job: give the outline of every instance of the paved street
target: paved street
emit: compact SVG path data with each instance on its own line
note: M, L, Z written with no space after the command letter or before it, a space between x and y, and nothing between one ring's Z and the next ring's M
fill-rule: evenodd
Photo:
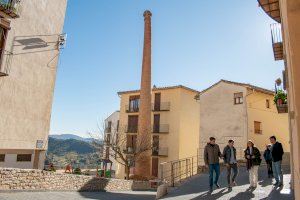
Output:
M202 200L200 199L211 200L219 199L222 200L246 200L250 199L271 200L289 200L293 199L292 195L290 192L289 185L290 177L288 168L284 170L285 185L284 188L275 190L271 184L271 180L266 177L264 167L261 167L259 172L260 178L259 186L254 192L247 190L249 186L248 181L248 174L245 169L241 169L237 181L240 186L234 187L231 192L226 187L225 171L222 172L221 176L220 183L223 188L216 190L211 194L207 194L207 185L208 175L204 174L194 177L181 185L181 187L172 189L168 195L163 199L168 200ZM72 192L15 192L13 193L0 193L0 200L81 200L85 199L100 200L116 200L120 199L125 200L150 200L155 199L155 192L127 192L123 193L119 192L115 193L107 192L84 193Z
M166 200L199 200L203 199L208 200L213 200L217 199L224 200L246 200L250 199L271 200L289 200L293 199L292 195L289 188L290 176L289 171L286 167L284 170L284 179L285 184L282 189L275 189L273 188L271 180L267 178L264 166L261 166L259 172L259 185L256 190L252 191L247 190L249 186L248 177L248 173L245 168L240 169L239 174L237 180L238 186L234 187L232 190L228 190L225 186L226 186L226 174L225 170L221 173L220 181L221 189L216 190L211 194L207 193L208 185L208 174L204 174L194 177L190 180L182 184L180 187L173 190L163 199Z

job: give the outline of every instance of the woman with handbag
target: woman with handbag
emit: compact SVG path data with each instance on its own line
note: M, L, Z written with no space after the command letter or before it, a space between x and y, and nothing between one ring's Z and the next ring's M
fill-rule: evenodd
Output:
M258 148L255 147L253 142L250 139L247 143L247 147L245 151L244 150L246 161L247 159L247 169L249 172L249 177L250 185L249 189L254 189L257 187L258 179L258 168L261 163L261 154Z

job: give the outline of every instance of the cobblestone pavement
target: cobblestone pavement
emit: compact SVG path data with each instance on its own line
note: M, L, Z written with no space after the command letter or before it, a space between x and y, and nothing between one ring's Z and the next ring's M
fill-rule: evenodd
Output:
M234 187L231 191L226 188L226 174L225 170L221 173L220 182L222 188L216 190L211 194L207 193L208 185L208 174L204 174L196 176L190 179L177 188L171 189L168 195L163 199L168 200L218 200L247 200L251 199L268 200L292 200L293 196L289 188L290 175L288 168L284 169L285 174L284 177L284 187L280 189L275 189L272 185L272 180L267 178L265 168L263 165L259 171L259 185L257 189L253 191L247 190L249 186L248 181L248 173L244 168L240 169L239 175L237 179L238 186ZM85 199L94 200L140 200L151 200L155 199L155 192L93 192L89 193L69 192L10 192L8 193L0 193L0 200L81 200Z
M294 199L290 189L290 176L288 167L284 167L284 188L274 188L272 184L272 180L267 177L265 166L261 166L259 170L259 185L254 191L250 191L249 189L248 173L245 168L241 168L238 175L237 182L238 186L234 187L230 190L226 188L227 184L226 179L226 170L223 170L221 174L220 181L221 188L214 190L211 194L207 192L208 186L208 174L204 174L196 176L182 184L179 188L176 188L170 191L168 195L163 199L166 200L214 200L218 199L223 200L247 200L251 199L264 200L290 200Z

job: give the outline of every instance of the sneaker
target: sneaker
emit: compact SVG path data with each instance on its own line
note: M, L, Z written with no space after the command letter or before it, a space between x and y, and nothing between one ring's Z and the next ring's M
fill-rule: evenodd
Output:
M215 186L218 188L220 188L220 185L217 183L215 183Z
M276 185L279 187L283 187L283 183L280 183Z
M214 192L213 191L213 187L210 187L209 192L210 193Z
M278 182L277 182L272 185L276 187L280 184Z

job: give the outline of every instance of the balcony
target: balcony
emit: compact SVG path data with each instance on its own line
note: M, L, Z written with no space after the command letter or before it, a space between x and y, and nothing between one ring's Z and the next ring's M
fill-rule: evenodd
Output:
M278 113L283 114L284 113L288 113L288 104L282 104L280 105L276 105Z
M0 12L1 12L10 17L11 18L18 18L19 16L19 12L20 2L22 1L18 0L0 0Z
M161 147L159 148L154 148L152 151L152 156L156 156L167 157L168 155L168 148L166 147Z
M170 106L171 106L170 102L162 102L159 104L152 104L152 111L156 112L163 111L170 111Z
M126 113L135 113L139 112L139 106L131 107L133 106L126 105L125 107Z
M273 19L276 21L276 22L281 23L280 10L279 0L258 0L259 5L260 5L265 12Z
M282 33L281 28L281 24L277 23L273 24L271 24L271 29L272 45L274 54L274 58L276 61L279 60L283 60L284 58L283 46Z
M125 127L125 132L128 133L137 133L138 131L138 125L128 125L126 126Z
M169 133L169 124L157 124L159 125L154 124L152 127L152 133Z

